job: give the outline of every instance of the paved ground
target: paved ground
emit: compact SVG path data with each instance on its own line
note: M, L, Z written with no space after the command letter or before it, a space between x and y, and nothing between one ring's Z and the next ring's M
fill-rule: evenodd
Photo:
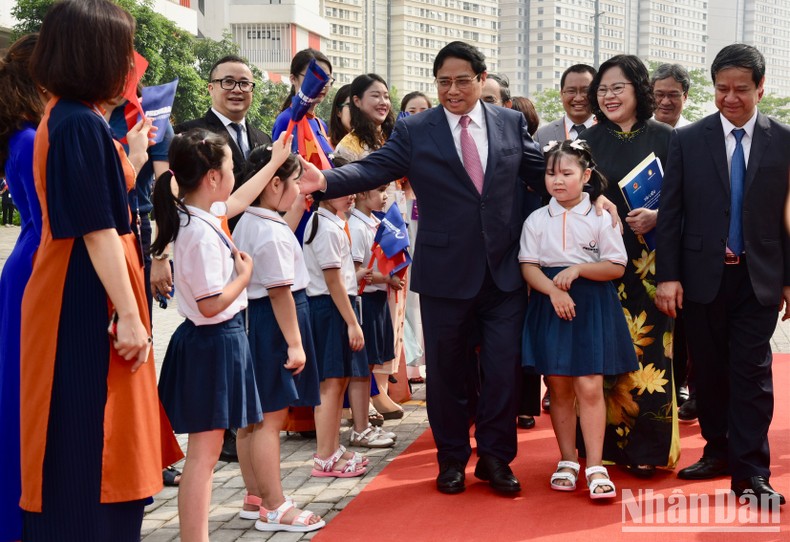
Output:
M312 455L315 450L315 442L296 435L281 434L283 484L286 495L290 496L298 503L323 516L329 522L395 457L423 432L427 425L427 417L424 405L424 386L415 386L413 401L404 405L405 415L402 420L384 422L386 429L399 434L396 446L390 449L366 451L371 461L368 474L360 478L344 479L314 479L309 476ZM251 521L238 519L238 513L244 493L244 487L238 464L220 462L216 467L209 520L212 542L224 542L252 540L280 542L292 542L311 539L311 534L302 536L297 533L277 533L272 535L256 531ZM155 497L155 503L147 508L143 526L143 542L166 542L178 539L177 488L166 488ZM154 341L158 367L170 336L181 320L175 307L172 303L166 311L154 306ZM19 227L5 228L0 226L0 267L1 269L19 233ZM790 352L790 323L780 323L771 342L775 352ZM182 446L186 450L186 436L178 438ZM344 434L340 441L348 441Z

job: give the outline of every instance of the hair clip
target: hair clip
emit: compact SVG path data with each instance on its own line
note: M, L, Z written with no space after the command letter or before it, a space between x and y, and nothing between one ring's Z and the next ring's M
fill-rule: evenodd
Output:
M175 177L175 174L173 170L172 169L168 169L168 171L171 175L171 176Z
M548 152L559 145L559 142L555 140L550 140L547 145L546 144L543 148L544 153Z
M586 141L582 139L576 139L570 143L570 147L575 150L582 151L586 151L585 144L586 146Z
M270 151L270 152L273 151L273 146L270 145L266 147L265 150Z

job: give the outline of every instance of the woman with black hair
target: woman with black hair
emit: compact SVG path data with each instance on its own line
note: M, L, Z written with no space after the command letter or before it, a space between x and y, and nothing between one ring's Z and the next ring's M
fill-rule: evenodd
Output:
M624 240L628 256L625 273L621 279L615 281L640 365L639 371L605 379L605 389L608 415L603 459L627 466L636 476L651 477L657 466L673 468L679 456L679 439L673 386L671 358L673 320L658 311L653 301L655 294L655 252L646 245L642 236L654 229L658 211L644 208L630 210L618 185L627 174L652 152L665 165L671 131L669 127L652 119L655 103L647 70L643 62L635 55L617 55L602 64L588 91L589 100L598 123L585 131L584 138L591 148L596 167L610 182L604 195L615 204L625 226Z

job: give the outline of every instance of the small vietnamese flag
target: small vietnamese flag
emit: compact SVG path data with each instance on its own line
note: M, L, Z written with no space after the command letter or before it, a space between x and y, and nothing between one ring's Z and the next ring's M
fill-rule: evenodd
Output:
M145 116L144 112L137 95L138 86L149 64L147 60L141 55L135 51L133 59L133 65L126 80L126 84L123 92L123 96L134 108L141 117ZM136 124L136 122L131 125Z

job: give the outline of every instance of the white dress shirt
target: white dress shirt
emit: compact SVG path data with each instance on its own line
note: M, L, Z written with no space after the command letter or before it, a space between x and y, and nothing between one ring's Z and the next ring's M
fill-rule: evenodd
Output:
M487 164L488 150L488 145L485 114L480 101L478 101L473 110L466 114L471 120L467 128L477 147L483 171L485 174ZM444 110L452 134L457 153L462 163L463 163L461 144L461 136L462 128L460 124L460 120L463 115L456 115L445 109Z

